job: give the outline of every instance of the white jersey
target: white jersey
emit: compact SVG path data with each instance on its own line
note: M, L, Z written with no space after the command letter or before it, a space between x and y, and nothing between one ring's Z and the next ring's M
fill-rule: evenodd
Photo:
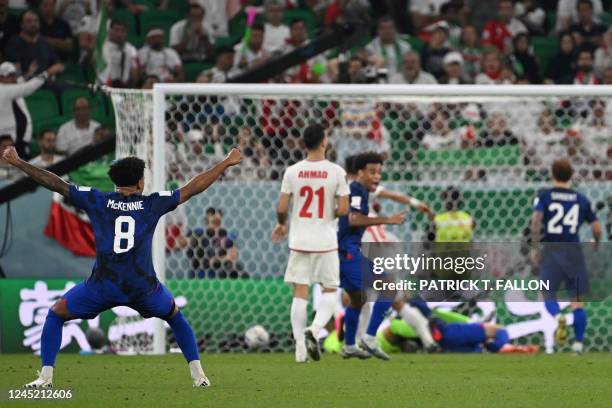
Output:
M288 168L283 177L281 192L292 195L293 203L289 234L289 248L294 251L309 252L324 252L337 250L336 197L349 195L350 191L346 179L346 173L342 167L327 160L313 161L303 160Z

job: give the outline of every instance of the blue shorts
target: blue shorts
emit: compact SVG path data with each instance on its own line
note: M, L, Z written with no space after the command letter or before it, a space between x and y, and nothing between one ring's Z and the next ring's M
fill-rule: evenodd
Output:
M565 282L565 288L570 298L578 297L589 292L589 279L586 264L581 251L575 251L569 250L564 253L543 251L542 261L540 266L539 279L543 281L548 281L550 286L548 291L544 291L544 296L545 300L552 300L556 299L556 294L560 287L562 282Z
M105 299L96 291L91 289L85 282L81 282L72 288L62 296L62 300L65 304L71 316L77 319L92 319L102 312L117 306L127 306L135 310L144 318L157 317L161 319L167 320L173 312L175 303L173 297L169 291L163 284L159 283L156 289L152 292L139 299L126 303L119 303Z
M371 261L363 256L360 252L354 252L339 251L340 263L340 287L349 292L358 291L362 291L370 287L373 277Z
M486 340L486 333L482 323L448 323L439 327L442 334L442 340L439 342L444 351L453 352L482 352L482 345Z

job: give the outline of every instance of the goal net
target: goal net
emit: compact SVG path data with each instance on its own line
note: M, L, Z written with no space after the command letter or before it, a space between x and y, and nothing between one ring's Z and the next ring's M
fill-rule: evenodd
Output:
M184 312L192 324L201 348L210 351L246 350L243 335L250 326L261 325L270 333L270 349L287 351L293 347L289 320L290 290L282 281L289 249L272 243L269 235L275 223L275 208L284 168L304 158L300 132L313 121L326 127L332 147L328 158L344 166L345 157L368 150L384 153L383 187L403 192L430 204L435 211L443 211L443 192L451 186L460 192L461 207L475 219L474 242L520 242L525 239L535 193L549 184L552 161L567 156L575 168L574 184L591 200L609 235L612 198L612 92L608 87L378 86L229 85L161 84L151 91L110 90L117 118L117 155L135 154L147 159L149 189L174 189L222 159L233 145L242 149L244 163L225 172L218 183L165 217L164 233L156 236L156 267L172 291L187 298ZM612 304L602 303L591 308L590 348L610 350L612 338L603 325L611 318ZM386 228L386 233L402 241L422 241L427 234L428 218L415 212L403 226ZM532 342L544 341L537 319L544 319L541 306L518 317L507 305L497 304L497 315L503 324L534 319L533 330L524 334ZM400 210L400 205L382 201L375 204L384 214ZM583 228L584 239L591 233Z

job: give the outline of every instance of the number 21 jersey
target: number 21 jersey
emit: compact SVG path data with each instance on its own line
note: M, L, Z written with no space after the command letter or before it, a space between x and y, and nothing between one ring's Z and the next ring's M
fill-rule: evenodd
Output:
M304 160L286 169L282 182L281 192L292 195L293 204L289 232L289 248L294 251L309 252L325 252L337 250L336 198L349 195L349 189L346 179L346 173L342 167L327 160L312 161Z
M152 260L152 239L158 220L166 213L176 208L179 203L180 194L179 190L154 193L148 196L140 195L125 196L117 192L103 193L93 188L70 185L70 198L74 206L85 211L90 219L96 242L96 260L90 277L86 280L86 284L96 290L106 299L121 302L137 299L156 289L158 282Z

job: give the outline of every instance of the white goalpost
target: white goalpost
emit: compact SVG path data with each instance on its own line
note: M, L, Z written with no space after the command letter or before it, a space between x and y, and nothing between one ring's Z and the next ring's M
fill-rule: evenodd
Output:
M275 301L286 260L286 248L270 245L268 237L274 222L274 207L284 169L301 158L300 131L311 122L324 123L333 146L332 159L343 165L347 155L373 149L386 155L384 183L441 208L440 192L451 185L462 190L464 206L479 222L476 241L520 242L535 192L548 182L548 169L555 156L568 156L576 169L577 183L594 202L607 202L612 195L611 171L612 113L612 86L414 85L173 84L156 84L152 91L110 89L117 125L117 155L136 154L147 159L148 192L175 188L220 159L231 146L240 146L246 158L242 166L229 172L207 192L167 215L158 225L154 240L154 264L160 280L179 290L187 299L188 316L198 337L209 351L240 351L240 337L249 326L261 323L277 341L275 350L288 350L287 325L282 306ZM391 228L401 241L421 241L428 221L416 215L404 228ZM219 315L210 317L197 309L206 303L199 291L216 285L217 290L235 292L214 295L221 308L213 311ZM156 326L148 352L166 353L166 330L161 321ZM244 306L240 304L256 298L261 305ZM398 208L385 202L382 208L388 212Z

